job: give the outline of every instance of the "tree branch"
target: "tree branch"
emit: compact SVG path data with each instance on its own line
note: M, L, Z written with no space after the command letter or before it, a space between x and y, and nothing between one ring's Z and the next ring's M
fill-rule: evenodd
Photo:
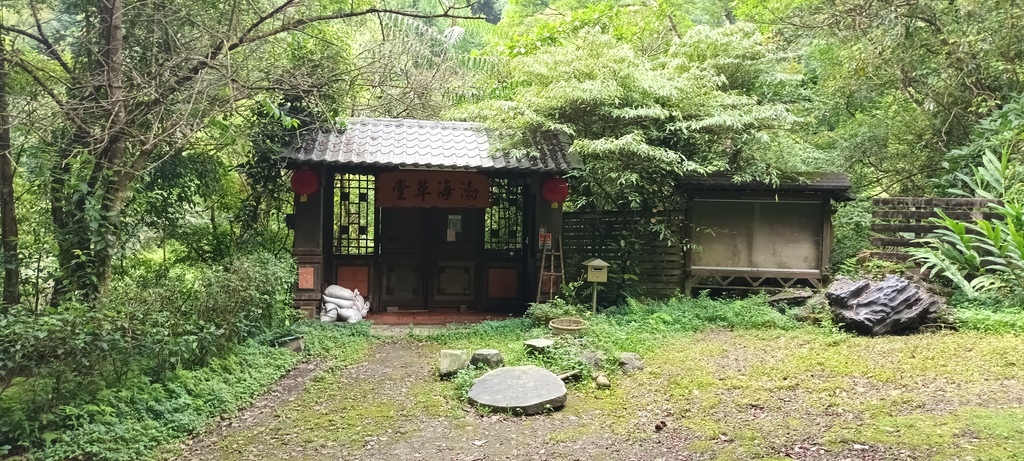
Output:
M233 41L222 40L201 59L145 106L150 107L161 104L176 93L182 87L197 78L202 71L208 68L226 53L247 45L312 24L325 21L346 19L373 14L388 14L423 19L447 18L456 19L484 19L480 17L451 14L453 10L466 8L464 7L450 7L441 13L427 14L389 9L373 8L357 11L336 12L331 14L305 17L289 21L269 31L257 35L253 35L256 29L283 12L298 0L287 0L270 12L262 16L252 23L248 28Z
M11 64L16 66L27 74L45 94L47 94L50 98L61 111L66 119L75 127L79 134L84 139L89 139L93 136L91 129L80 120L70 108L66 101L49 86L37 72L37 69L22 59L10 57L5 60Z
M38 12L35 1L30 1L30 8L35 25L38 33L39 43L45 47L47 55L56 62L65 72L70 77L74 75L69 64L64 60L46 35L42 27L42 23L39 18Z

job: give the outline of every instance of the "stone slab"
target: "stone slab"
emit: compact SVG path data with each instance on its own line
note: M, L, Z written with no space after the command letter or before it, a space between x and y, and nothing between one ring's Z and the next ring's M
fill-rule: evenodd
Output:
M549 409L557 409L564 405L567 397L565 384L554 373L536 366L524 366L500 368L486 373L475 381L468 395L471 402L496 410L526 415L537 414Z
M554 344L553 340L541 338L524 341L524 344L527 348L527 350L537 352L541 352L548 349Z
M496 368L501 367L504 363L503 356L500 351L493 349L481 349L474 352L471 358L470 364L474 366L481 366L489 368Z
M470 365L471 355L469 351L459 350L441 350L439 354L439 375L442 377L449 377L455 375L459 371L466 368Z

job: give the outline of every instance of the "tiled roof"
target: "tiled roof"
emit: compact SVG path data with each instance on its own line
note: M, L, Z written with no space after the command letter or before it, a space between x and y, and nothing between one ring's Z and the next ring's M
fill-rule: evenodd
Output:
M493 134L480 123L449 122L400 119L350 118L344 130L311 132L283 153L284 157L303 162L314 162L358 166L400 167L477 170L506 170L562 173L578 166L578 161L568 153L569 143L563 137L551 136L533 143L538 155L511 156L498 154L492 151Z
M852 184L846 173L826 172L800 174L800 178L781 182L777 185L760 182L736 182L731 176L725 175L697 176L687 176L679 179L679 187L684 190L729 190L752 191L780 191L803 192L823 192L840 195L846 194L851 188Z

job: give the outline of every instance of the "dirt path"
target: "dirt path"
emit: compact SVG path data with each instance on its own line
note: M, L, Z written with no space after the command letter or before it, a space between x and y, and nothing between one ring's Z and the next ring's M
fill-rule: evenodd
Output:
M608 433L576 434L574 430L589 416L566 411L547 415L524 418L501 415L479 415L467 409L453 407L438 395L428 393L438 387L432 368L436 357L436 347L403 341L380 344L364 362L345 369L337 374L314 377L318 367L304 364L287 375L274 390L241 415L191 442L180 459L197 460L299 459L428 460L608 460L706 459L700 456L685 453L686 440L670 430L654 433L655 421L635 421L638 430L649 434L618 435ZM341 411L336 421L342 429L327 427L306 428L303 420L322 416L320 411L309 412L303 400L329 400L311 407L330 410L332 395L312 395L325 387L350 385L355 390L376 390L376 394L357 397L355 405L343 405L332 408ZM345 430L345 418L358 420L355 430ZM371 407L384 408L391 414L367 412ZM636 409L622 408L621 412L636 414Z

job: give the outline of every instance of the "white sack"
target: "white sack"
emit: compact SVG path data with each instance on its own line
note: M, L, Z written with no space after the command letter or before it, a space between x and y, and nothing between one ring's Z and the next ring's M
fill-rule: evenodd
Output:
M362 320L362 315L357 309L353 308L343 308L338 311L338 321L344 321L350 323L356 323Z
M350 300L355 300L355 294L350 290L342 287L338 285L330 285L324 290L323 294L325 297L329 297L337 299Z
M325 295L321 297L325 304L333 304L342 309L351 308L356 308L355 300L333 298Z
M360 312L361 316L365 317L367 315L369 308L369 303L365 302L364 298L360 294L358 290L354 290L355 298L355 303L354 307Z
M320 321L325 322L332 322L337 321L339 312L339 307L333 304L328 303L324 304L322 312L320 316Z

